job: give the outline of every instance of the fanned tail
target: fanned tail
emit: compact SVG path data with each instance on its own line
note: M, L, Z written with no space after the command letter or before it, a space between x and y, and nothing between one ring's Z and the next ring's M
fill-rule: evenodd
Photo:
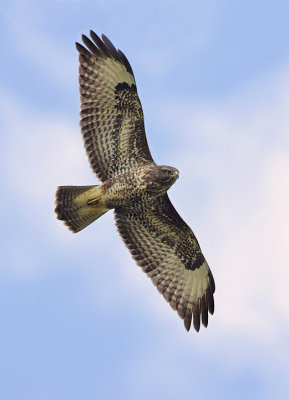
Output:
M109 210L103 204L100 200L103 192L101 186L59 186L56 192L56 206L55 211L59 220L63 220L70 230L75 233L80 231L93 222L106 212Z

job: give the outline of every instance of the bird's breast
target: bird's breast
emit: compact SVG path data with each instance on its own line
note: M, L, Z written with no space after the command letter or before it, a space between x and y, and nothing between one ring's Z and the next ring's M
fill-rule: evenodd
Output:
M103 184L104 188L106 204L111 208L132 204L137 201L144 200L149 200L149 198L160 194L160 186L152 171L147 167L139 167L109 179Z

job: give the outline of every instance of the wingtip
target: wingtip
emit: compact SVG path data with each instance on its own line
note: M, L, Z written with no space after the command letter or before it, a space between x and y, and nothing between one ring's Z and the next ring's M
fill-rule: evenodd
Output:
M79 42L75 42L76 49L77 49L79 53L84 54L88 53L87 49L80 43Z
M190 330L191 325L191 321L189 321L189 322L185 320L184 323L185 328L188 333Z
M103 33L102 32L101 37L101 38L104 43L105 41L110 42L109 38Z
M91 29L90 29L89 33L91 38L94 40L99 41L101 41L100 37Z
M214 298L212 294L210 301L208 303L208 310L211 315L213 315L215 311L215 307Z

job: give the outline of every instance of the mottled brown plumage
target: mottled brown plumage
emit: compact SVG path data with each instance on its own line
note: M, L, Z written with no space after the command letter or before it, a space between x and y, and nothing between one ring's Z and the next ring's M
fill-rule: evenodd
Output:
M194 327L198 332L201 322L206 327L208 323L208 311L213 315L214 309L213 294L215 290L214 280L197 240L189 226L184 222L170 202L167 191L178 177L178 171L172 167L155 165L150 153L145 134L143 113L137 90L132 68L123 53L115 48L103 34L102 40L91 30L91 39L83 35L82 39L86 47L76 43L79 54L79 78L81 101L81 128L88 157L93 170L102 182L102 186L66 187L59 187L56 196L56 214L74 232L78 232L109 210L114 208L117 228L136 262L151 279L159 291L184 321L186 329L190 329L192 318Z
M145 134L143 113L141 104L137 94L136 83L129 63L122 52L116 50L103 34L104 43L94 32L90 32L94 43L84 35L81 37L91 52L86 49L80 44L75 43L80 54L79 79L81 102L81 128L87 153L93 170L102 181L127 171L137 165L153 162L148 146Z

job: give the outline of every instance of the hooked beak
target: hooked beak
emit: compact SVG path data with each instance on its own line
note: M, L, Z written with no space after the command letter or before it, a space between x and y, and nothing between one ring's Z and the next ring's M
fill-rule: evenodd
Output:
M179 176L179 172L177 169L174 173L174 175L178 180Z

